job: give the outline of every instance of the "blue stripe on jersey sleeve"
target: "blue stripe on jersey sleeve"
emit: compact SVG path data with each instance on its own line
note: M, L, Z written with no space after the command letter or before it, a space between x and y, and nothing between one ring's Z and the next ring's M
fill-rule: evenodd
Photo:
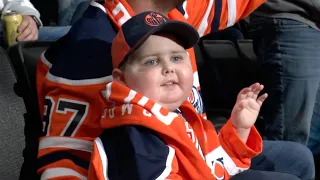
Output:
M58 161L60 161L64 159L67 159L71 161L76 165L85 169L88 170L89 166L89 162L83 159L79 158L79 157L68 152L62 151L58 151L60 152L55 152L41 156L38 160L38 169L39 169L47 165L54 163Z
M79 21L75 23L67 35L63 37L51 46L46 52L45 56L53 65L49 72L55 76L73 80L93 79L104 77L112 74L111 48L112 41L116 35L116 30L107 14L97 7L90 6Z
M183 15L185 15L186 12L185 11L182 4L177 7L175 8Z
M121 179L136 179L145 180L156 179L162 174L166 167L166 163L169 152L168 146L151 130L144 127L138 126L124 126L105 130L100 138L104 146L105 150L108 160L108 168L107 170L109 179L116 180Z
M222 0L216 0L214 1L215 5L214 7L215 9L214 13L215 12L213 21L211 27L211 33L217 32L219 30L220 22L221 15L222 11Z

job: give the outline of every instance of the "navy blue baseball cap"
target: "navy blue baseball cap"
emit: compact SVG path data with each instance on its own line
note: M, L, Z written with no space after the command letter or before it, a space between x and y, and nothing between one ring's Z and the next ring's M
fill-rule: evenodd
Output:
M126 58L129 55L141 46L151 35L160 33L171 34L178 40L185 49L191 48L197 44L199 40L199 35L197 31L190 25L186 23L181 21L171 20L165 16L155 12L147 11L136 15L123 24L121 28L112 43L112 49L111 51L113 67L118 68L119 66Z

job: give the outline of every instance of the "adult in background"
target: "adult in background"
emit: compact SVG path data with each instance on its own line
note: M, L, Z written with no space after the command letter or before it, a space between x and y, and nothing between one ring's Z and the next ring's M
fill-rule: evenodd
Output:
M88 7L89 6L90 0L58 0L58 26L69 26L73 24L82 17L82 16L84 12Z
M265 139L293 141L308 145L315 155L320 153L320 53L319 49L320 45L320 1L314 0L272 0L265 3L252 13L250 17L250 36L253 40L255 50L261 67L261 82L266 86L265 91L270 95L262 108L262 113L265 120L266 126L264 135Z
M22 22L18 28L19 36L17 37L17 41L21 41L44 40L56 40L65 35L69 31L70 27L55 27L43 26L40 18L40 14L37 9L33 6L29 0L1 0L0 5L1 13L3 14L9 11L13 11L17 12L21 14L23 18ZM1 22L0 27L0 41L1 45L4 45L4 36L3 32L4 30L4 26Z

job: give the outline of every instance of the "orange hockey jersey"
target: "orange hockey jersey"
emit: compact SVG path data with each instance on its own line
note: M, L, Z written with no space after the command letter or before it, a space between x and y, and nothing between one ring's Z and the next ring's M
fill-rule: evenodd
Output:
M89 173L89 179L105 180L110 179L116 180L121 179L192 179L196 180L213 179L228 179L232 176L249 168L251 159L262 151L262 140L256 129L252 128L246 144L239 138L230 120L222 129L218 137L211 122L202 118L194 109L190 102L185 101L179 109L183 115L182 116L175 112L169 112L159 104L117 82L112 82L107 85L106 96L107 101L114 103L114 107L106 110L105 116L101 119L101 124L105 131L100 137L95 140Z
M116 34L117 30L126 20L132 16L133 12L125 0L108 0L104 5L93 1L80 20L73 26L68 34L53 45L42 55L37 68L37 88L40 110L42 115L44 136L40 138L38 156L39 166L38 173L45 179L50 179L71 177L80 179L87 176L93 140L104 131L100 126L100 119L108 105L103 95L107 83L111 81L112 66L110 53L112 41ZM204 35L232 25L240 19L245 17L265 1L263 0L246 0L242 1L228 0L187 0L179 7L168 14L169 18L186 21L196 27L200 35ZM205 113L201 98L200 89L193 51L190 51L194 72L194 87L189 100L200 115Z

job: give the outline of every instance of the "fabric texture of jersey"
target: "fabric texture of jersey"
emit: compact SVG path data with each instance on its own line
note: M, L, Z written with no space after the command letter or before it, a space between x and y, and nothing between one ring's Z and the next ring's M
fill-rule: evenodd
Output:
M122 24L132 16L133 12L126 1L108 0L104 5L93 1L80 20L74 24L68 34L55 43L42 55L37 68L37 88L40 111L43 121L43 130L46 135L40 139L38 156L39 160L39 172L43 179L76 178L81 179L87 176L87 172L93 140L103 132L99 124L102 115L108 104L103 96L106 84L111 81L112 64L111 57L111 43ZM169 19L181 20L194 26L198 31L200 36L222 29L232 25L241 18L245 17L265 1L263 0L240 1L220 0L187 0L181 6L168 14ZM192 61L194 73L194 85L189 100L200 114L205 116L203 104L201 99L200 88L196 66L194 50L188 49Z
M130 148L119 150L117 155L112 154L112 157L106 152L104 147L111 149L118 147L110 142L105 143L100 137L95 141L89 175L89 179L120 179L113 174L122 173L128 173L128 171L120 172L122 166L126 166L127 161L116 161L108 162L108 157L111 158L131 155L136 158L129 158L130 160L134 159L136 164L130 172L132 179L145 179L146 177L144 168L150 167L154 167L153 176L149 175L147 179L211 179L214 177L217 179L228 179L232 176L249 168L251 159L262 151L262 141L260 135L254 127L251 130L246 144L239 138L230 120L222 129L218 137L211 122L202 118L188 101L184 102L179 109L185 118L174 112L169 112L164 108L150 99L136 92L117 82L112 82L107 85L105 98L114 104L112 108L108 109L101 120L101 124L106 132L110 129L122 126L141 126L154 131L163 141L167 148L166 153L162 154L162 163L158 158L157 154L154 155L150 145L150 141L145 143L140 143L140 147L136 147L134 152L130 151ZM134 144L139 142L133 141L123 141L121 146L126 146L125 143L130 143ZM150 151L143 151L143 146L148 146ZM108 167L113 166L120 167L119 169L113 167L111 172ZM102 133L102 139L108 139L108 136L104 138ZM134 173L137 169L139 173Z

